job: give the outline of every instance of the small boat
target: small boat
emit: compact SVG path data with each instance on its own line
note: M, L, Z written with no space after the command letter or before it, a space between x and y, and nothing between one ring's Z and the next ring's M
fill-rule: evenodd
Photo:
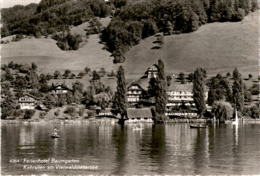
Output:
M57 128L54 128L54 130L52 134L51 133L51 138L60 138L60 134L59 136Z
M56 134L52 133L54 134L51 134L51 138L60 138L60 135Z
M190 125L190 128L207 128L207 125L197 124L192 124L194 125Z

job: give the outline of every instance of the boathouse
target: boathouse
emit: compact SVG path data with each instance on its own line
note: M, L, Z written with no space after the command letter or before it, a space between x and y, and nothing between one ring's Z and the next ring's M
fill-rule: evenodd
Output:
M128 118L127 122L153 122L153 117L152 113L151 108L128 108L127 110L127 114Z

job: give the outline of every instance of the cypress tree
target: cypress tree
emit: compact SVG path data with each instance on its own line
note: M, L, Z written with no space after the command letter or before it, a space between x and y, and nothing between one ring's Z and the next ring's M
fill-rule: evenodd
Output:
M156 116L157 120L165 120L165 113L167 100L166 89L166 83L164 71L164 64L162 60L159 60L158 63L158 78L156 78L158 83L158 89L156 95L156 102L155 106Z
M153 77L151 79L150 77L148 89L148 93L150 97L156 97L157 96L158 84L158 79Z
M241 75L236 67L233 72L233 80L234 80L232 88L233 94L233 102L235 106L235 107L238 111L242 112L244 105L244 90L243 81L241 77Z
M197 68L194 73L193 86L193 96L194 102L196 106L198 114L201 117L204 113L206 109L205 98L205 93L204 95L205 89L205 70L201 68Z
M124 70L122 66L120 66L117 73L117 91L116 91L114 96L112 109L114 114L120 114L122 120L127 114L126 109L127 105L126 100L126 83L125 79Z

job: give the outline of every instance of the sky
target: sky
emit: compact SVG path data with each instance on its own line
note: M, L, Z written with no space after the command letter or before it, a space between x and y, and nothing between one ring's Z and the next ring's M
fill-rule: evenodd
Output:
M41 1L39 0L0 0L0 7L2 8L6 8L11 7L15 5L26 5L32 3L38 3Z

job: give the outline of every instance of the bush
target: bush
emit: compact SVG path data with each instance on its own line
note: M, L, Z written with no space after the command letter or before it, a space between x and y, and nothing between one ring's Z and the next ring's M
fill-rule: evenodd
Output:
M23 113L22 110L14 110L13 115L14 117L18 117L22 116Z
M87 117L89 118L94 117L95 113L93 111L89 111L87 112L88 116Z
M55 34L55 35L51 37L58 42L56 43L59 48L63 50L77 50L79 47L79 45L82 41L82 37L80 35L76 34L75 35L70 33L71 32L65 33L64 32L61 34Z
M54 113L55 116L59 116L60 112L59 108L58 111L57 109Z
M260 118L260 108L255 105L254 105L250 107L246 107L243 109L243 113L241 113L245 116L253 118Z
M251 88L249 88L249 92L250 91L252 95L258 95L260 93L260 89L259 84L253 84Z
M235 17L235 19L239 21L243 20L244 16L245 18L245 14L246 14L244 9L239 8Z
M230 103L222 101L218 101L216 102L215 102L212 109L212 113L215 115L216 119L218 119L221 121L219 122L224 122L224 120L228 120L232 117L233 113L233 109Z
M251 117L254 118L260 118L260 108L255 105L251 107Z
M101 28L102 24L100 22L97 18L94 18L90 20L89 23L89 27L86 31L86 35L89 36L87 35L97 34L101 32Z
M66 114L68 114L72 116L75 114L76 110L74 107L69 106L69 107L66 108L64 112Z
M17 42L15 41L19 41L24 38L23 35L19 34L16 34L18 35L14 35L16 36L12 38L12 41Z
M31 119L35 112L35 110L25 110L24 115L24 119Z
M41 118L39 119L44 119L44 117L45 117L47 113L45 112L40 112L39 117Z
M78 115L82 117L84 114L85 108L79 108L78 114L80 114Z

